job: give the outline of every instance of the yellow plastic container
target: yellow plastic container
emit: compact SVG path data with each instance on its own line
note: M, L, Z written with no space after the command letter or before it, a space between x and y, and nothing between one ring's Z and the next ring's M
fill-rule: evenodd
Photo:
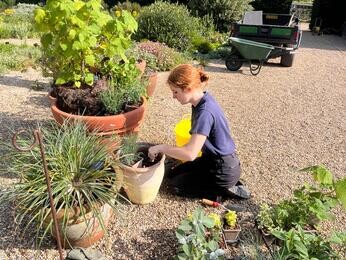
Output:
M176 145L179 147L183 146L188 143L191 137L190 133L189 132L191 128L191 115L189 114L187 114L183 116L182 120L179 121L175 126L174 133L175 131Z
M176 145L179 147L183 146L188 143L191 137L190 133L189 132L191 128L191 115L189 114L184 114L182 120L181 120L176 124L174 129L176 141ZM198 157L202 155L202 152L199 152Z

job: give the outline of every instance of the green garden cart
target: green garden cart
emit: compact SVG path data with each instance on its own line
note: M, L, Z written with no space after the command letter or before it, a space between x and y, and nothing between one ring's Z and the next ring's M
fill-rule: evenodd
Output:
M258 75L264 62L268 62L268 59L279 57L287 54L291 52L294 48L286 48L278 46L274 46L269 44L233 37L229 37L229 44L232 48L230 54L226 57L225 64L228 70L232 71L236 71L240 69L244 62L249 62L250 66L250 71L252 75Z

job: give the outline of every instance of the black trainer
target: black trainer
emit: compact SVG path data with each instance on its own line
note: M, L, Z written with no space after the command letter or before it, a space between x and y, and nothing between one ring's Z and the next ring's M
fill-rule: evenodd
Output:
M249 190L246 186L242 185L237 185L230 188L226 189L226 193L231 197L233 197L243 199L249 199L251 194Z

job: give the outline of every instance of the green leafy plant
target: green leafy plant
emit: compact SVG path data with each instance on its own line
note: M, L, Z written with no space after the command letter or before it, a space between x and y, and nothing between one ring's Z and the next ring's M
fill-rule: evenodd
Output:
M137 3L133 3L127 0L128 1L126 1L122 3L118 2L112 9L112 10L116 16L120 16L122 11L126 10L127 11L131 13L134 17L137 17L140 12L141 6Z
M223 259L224 251L220 249L218 243L220 239L220 230L218 226L218 222L214 215L207 216L201 208L197 208L192 214L181 222L176 232L175 233L177 238L180 245L178 251L177 259Z
M43 64L52 72L56 85L70 83L77 87L84 85L89 86L93 86L95 71L100 72L103 76L110 77L118 77L117 73L122 63L128 61L125 55L125 51L131 44L131 34L135 32L137 28L137 23L130 13L126 11L121 12L120 16L111 16L108 12L103 9L101 0L92 0L88 1L76 0L48 0L45 6L35 10L35 21L37 29L43 33L41 40L43 48Z
M283 242L279 249L276 250L275 255L275 259L281 260L292 259L317 259L324 260L335 259L339 259L339 255L337 253L333 248L331 244L340 242L330 239L324 239L317 234L305 231L299 226L297 228L293 228L287 231L275 230L271 233L280 240Z
M346 178L334 181L332 173L322 166L313 166L300 170L306 172L311 172L318 186L313 186L305 184L304 186L294 191L293 198L281 201L276 205L271 207L265 204L261 206L261 209L258 215L259 227L269 231L276 229L289 230L294 227L299 225L304 227L308 225L315 226L320 221L333 218L329 211L339 203L345 208L346 203L345 199L346 195Z
M105 231L104 223L101 216L100 207L106 203L116 210L120 209L118 202L122 197L118 193L119 186L116 173L111 169L112 160L107 149L108 145L102 142L98 136L88 132L86 126L80 122L75 124L65 124L61 127L56 124L42 128L43 139L48 170L51 181L51 187L56 211L63 216L60 228L65 236L67 227L76 217L70 214L71 209L79 208L81 218L85 219L87 214L97 218ZM19 177L20 181L6 190L1 191L0 197L1 201L7 200L16 203L16 223L25 225L24 232L30 224L35 224L37 230L36 237L40 244L42 240L52 228L51 210L39 147L35 147L31 152L20 152L8 145L6 154L4 158L11 158L7 170ZM28 148L32 140L20 139L19 145ZM87 225L93 224L86 221Z

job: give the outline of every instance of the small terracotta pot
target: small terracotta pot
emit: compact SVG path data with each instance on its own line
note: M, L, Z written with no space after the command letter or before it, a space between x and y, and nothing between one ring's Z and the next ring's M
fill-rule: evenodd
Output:
M148 97L152 97L154 93L156 87L158 75L158 73L154 73L148 76L148 82L147 89L146 87Z
M103 116L86 116L78 115L67 113L59 109L57 106L56 100L51 106L51 110L55 119L59 124L63 124L64 120L78 120L85 123L90 131L96 131L100 136L116 134L124 134L133 132L137 132L141 123L144 119L146 111L147 103L146 98L142 98L142 105L135 109L131 111L121 114L117 115Z
M142 76L145 70L146 66L146 61L144 60L140 60L140 62L136 63L136 67L140 70L141 74L140 72L140 77Z
M225 225L223 229L223 233L225 238L226 243L231 243L236 242L241 231L241 228L239 224L238 224L232 229Z

